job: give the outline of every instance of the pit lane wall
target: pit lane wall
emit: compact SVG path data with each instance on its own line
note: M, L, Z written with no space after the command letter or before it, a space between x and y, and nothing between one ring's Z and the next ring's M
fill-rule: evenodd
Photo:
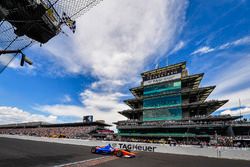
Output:
M91 140L71 139L61 139L55 138L39 137L29 136L9 135L0 135L0 137L14 138L18 139L48 142L66 144L80 145L87 146L100 146L105 145L110 143L113 147L124 149L128 149L136 151L158 152L161 153L179 154L186 155L201 156L217 158L235 159L248 160L250 161L250 148L239 148L217 147L219 148L211 147L206 147L200 148L199 146L185 145L181 145L171 146L168 144L158 144L146 143L130 142L108 141Z

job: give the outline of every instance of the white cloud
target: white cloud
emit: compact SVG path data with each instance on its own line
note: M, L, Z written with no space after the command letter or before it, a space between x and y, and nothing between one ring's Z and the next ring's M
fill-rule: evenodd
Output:
M92 110L94 113L95 109L97 111L110 111L116 108L115 110L120 110L124 108L125 106L124 104L120 103L120 98L124 96L126 96L120 93L112 93L108 92L102 93L96 93L90 90L86 90L82 93L81 94L81 98L82 102L86 108Z
M219 114L221 115L225 115L229 114L233 116L246 115L250 114L250 108L248 107L244 107L246 108L240 108L235 110L231 110L229 109L224 111Z
M234 46L241 45L250 44L250 36L246 36L246 37L241 38L232 42L232 45L236 45Z
M120 93L122 88L126 86L139 84L139 75L147 63L162 56L167 51L171 48L175 41L176 36L181 31L185 16L185 10L188 3L184 0L180 1L170 0L167 1L163 0L148 1L142 0L110 0L99 4L85 15L77 20L77 29L76 34L69 38L62 36L57 37L44 46L45 51L50 53L50 59L54 59L56 63L55 65L63 67L59 69L71 74L85 74L94 76L97 81L92 83L89 88L83 91L80 95L83 106L65 105L61 104L38 106L36 109L59 116L72 116L81 117L85 115L93 114L96 119L105 119L109 124L125 118L116 112L128 108L120 99L124 98L124 94Z
M243 37L234 41L226 43L216 48L219 50L226 49L234 46L245 45L250 44L250 36L245 36L247 37Z
M250 87L249 89L248 84L250 81L250 72L249 74L250 68L249 64L250 62L250 54L246 53L242 53L238 54L234 53L228 53L232 54L236 57L240 57L238 59L232 60L228 63L223 64L222 66L214 71L210 68L210 73L213 74L212 80L207 83L208 84L215 84L216 88L212 94L209 98L210 99L229 99L229 102L225 104L222 108L230 108L239 106L239 98L241 101L243 106L250 106ZM227 56L228 54L227 54L223 56Z
M48 105L38 106L34 107L34 109L40 111L53 114L53 115L60 116L72 116L80 118L80 117L84 116L84 112L82 107L73 105L57 104L55 105Z
M113 93L108 94L104 93L96 93L92 91L88 90L85 90L81 95L81 99L84 106L68 105L61 104L51 105L36 106L34 109L45 112L50 113L53 115L60 116L74 116L80 118L85 115L90 115L88 114L94 115L95 120L99 119L103 119L107 121L109 123L115 122L117 118L118 113L116 112L127 108L128 108L126 105L120 102L120 98L125 95L118 93ZM119 118L124 118L123 116L119 116Z
M205 47L202 47L198 49L191 53L191 55L200 54L204 54L214 51L214 48L211 48L207 46L203 46Z
M68 103L72 101L71 97L69 96L71 95L66 95L68 94L64 95L62 99L60 100L64 103Z
M10 63L10 65L13 65L9 67L16 68L16 66L11 63L9 62L11 62L14 57L14 54L2 54L0 58L0 68L1 68L9 64Z
M59 74L63 71L69 74L80 74L91 75L95 77L97 81L92 83L89 88L85 90L79 95L83 106L61 104L37 106L33 108L50 114L50 116L46 116L30 113L17 108L7 107L0 107L0 117L1 123L14 123L32 121L40 121L55 122L59 116L73 116L80 118L84 115L92 114L96 119L102 119L110 123L126 118L116 112L128 108L121 100L125 95L121 93L121 88L130 84L134 85L139 82L139 75L146 64L160 57L170 49L175 41L175 37L180 33L185 17L185 10L187 6L187 1L163 0L148 1L142 0L125 0L109 0L101 3L92 9L83 16L77 20L77 32L69 37L65 37L64 35L60 35L50 41L41 48L37 45L31 48L30 52L46 53L49 60L54 60L54 65L49 67L57 74L56 69L60 70ZM63 103L72 101L70 96L65 95L62 102ZM19 68L17 59L9 66L13 68ZM5 63L9 61L7 56L1 63ZM180 44L179 48L183 47Z
M16 69L20 69L21 68L19 59L15 58L17 59L15 59L7 66L10 68Z
M119 114L118 115L118 111L128 108L126 105L120 102L120 98L125 95L118 93L96 93L92 91L88 90L85 90L81 95L81 99L84 106L69 105L61 104L52 105L36 106L34 109L54 115L59 116L73 116L78 118L82 118L85 115L93 115L95 120L104 120L108 123L111 124L119 120L123 120L127 118Z
M53 123L57 121L57 117L53 115L46 116L37 114L32 114L28 112L22 110L18 108L14 107L0 106L0 120L1 124L19 123L25 122L29 122L40 121Z
M191 55L200 54L200 55L212 52L226 49L237 46L244 45L249 45L250 43L250 36L247 36L243 37L239 39L235 40L231 42L225 43L219 46L212 48L208 46L205 46L198 49L191 53Z
M180 50L185 46L185 42L183 41L179 41L175 46L170 52L169 54L171 54L175 53Z
M182 25L184 18L186 3L184 0L180 2L160 0L153 1L137 0L138 1L129 0L125 1L121 0L112 0L101 3L91 10L77 21L77 31L75 35L72 35L72 38L60 38L50 41L44 48L48 50L58 62L58 66L63 66L67 72L74 73L84 73L88 72L102 81L105 80L118 80L122 83L125 81L132 81L142 69L146 61L152 59L151 55L157 53L158 57L172 46L175 37Z
M7 64L9 66L6 68L10 68L23 73L26 74L32 75L37 73L36 72L35 70L37 68L33 65L29 65L26 63L25 62L24 66L20 66L20 58L18 54L15 58L14 56L13 58L14 54L2 54L0 57L0 70L4 68Z
M249 65L250 61L250 54L246 53L240 53L244 55L244 57L242 56L237 60L234 61L234 62L227 66L222 66L221 69L224 69L219 71L220 73L216 75L216 73L214 76L215 82L218 83L217 90L216 88L217 93L221 93L222 92L230 89L231 88L250 81L250 75L249 71L250 69ZM239 56L238 54L234 54L235 56Z
M250 106L250 95L249 97L250 91L249 85L250 79L250 72L249 74L250 68L249 64L250 62L250 54L247 52L241 52L243 51L237 52L224 52L215 53L211 62L209 62L207 58L199 58L199 62L207 62L207 64L202 64L202 66L209 65L203 71L209 71L207 75L211 75L211 79L205 85L216 85L216 89L214 91L209 97L208 99L228 99L229 101L219 109L227 109L222 113L225 113L238 112L230 109L231 108L239 107L239 98L241 101L241 106ZM224 48L229 47L234 43L234 45L238 44L242 44L246 42L248 38L242 38L233 42L232 42L225 45Z
M217 93L215 88L215 92L211 97L210 95L209 99L229 99L229 102L224 105L221 109L223 109L235 107L239 107L239 98L241 101L241 105L248 106L250 105L250 98L249 96L250 92L250 88L245 88L247 89L242 89L237 91L233 91L224 93Z

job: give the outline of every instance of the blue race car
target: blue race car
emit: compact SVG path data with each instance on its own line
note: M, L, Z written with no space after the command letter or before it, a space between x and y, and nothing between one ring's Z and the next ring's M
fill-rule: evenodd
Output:
M130 158L135 157L135 153L133 153L128 150L124 150L116 148L114 148L109 144L105 146L100 146L92 147L91 150L92 153L103 154L107 154L116 155L118 157L128 157Z
M106 154L110 154L114 152L116 150L109 144L105 146L100 146L92 147L91 152L93 153Z

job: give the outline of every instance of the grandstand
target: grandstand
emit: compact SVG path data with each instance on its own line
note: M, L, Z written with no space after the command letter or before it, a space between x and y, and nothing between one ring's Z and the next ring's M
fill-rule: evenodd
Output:
M113 131L107 129L106 127L112 126L107 124L104 122L99 121L91 122L93 121L89 122L84 122L66 123L52 124L44 122L36 122L20 123L14 124L0 125L0 134L24 135L34 136L45 137L49 137L68 138L101 138L103 139L114 133ZM106 132L108 131L109 133Z
M227 138L233 139L237 136L244 137L249 137L250 133L250 122L239 120L242 116L220 115L215 116L211 114L229 101L227 100L206 100L216 86L200 87L200 83L205 73L190 75L189 76L185 61L180 63L148 71L141 74L142 79L141 86L129 89L135 98L123 101L132 109L120 111L118 112L129 119L116 122L119 137L123 140L145 140L150 139L151 141L158 140L163 140L168 141L169 139L183 142L198 141L209 142L214 139Z

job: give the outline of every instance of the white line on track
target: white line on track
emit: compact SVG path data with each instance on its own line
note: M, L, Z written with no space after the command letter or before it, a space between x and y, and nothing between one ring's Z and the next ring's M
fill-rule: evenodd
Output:
M103 159L107 157L108 156L104 156L102 157L94 158L81 161L71 162L73 163L67 163L59 165L55 165L54 167L62 167L66 166L73 165L81 163L84 163L90 161Z

